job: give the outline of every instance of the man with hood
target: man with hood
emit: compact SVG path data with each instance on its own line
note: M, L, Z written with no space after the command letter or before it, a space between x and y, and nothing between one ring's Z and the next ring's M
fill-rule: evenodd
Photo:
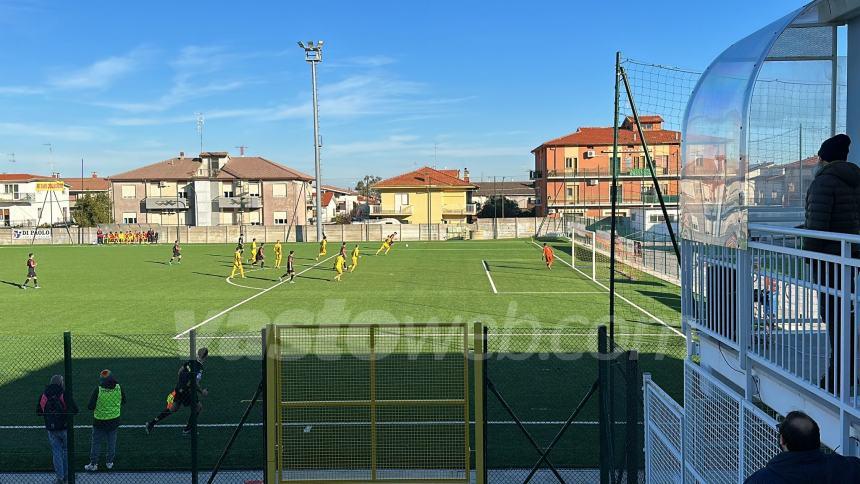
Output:
M846 134L839 134L824 141L818 153L821 165L807 192L805 208L805 229L850 234L860 234L860 167L847 161L851 140ZM839 348L833 344L839 340L838 331L841 318L841 304L836 295L831 295L821 292L819 296L819 312L821 320L827 324L830 348L827 375L821 380L821 386L832 392L835 387L834 381L839 372ZM839 290L841 282L836 264L812 261L812 271L818 284ZM839 241L833 241L804 237L802 247L806 250L835 255L842 255ZM860 257L860 247L854 246L852 252L852 257ZM854 380L854 365L851 365L851 382ZM854 348L852 344L850 361L854 361ZM852 317L850 333L854 334L854 322Z
M90 454L90 462L85 467L86 471L94 472L98 470L98 463L103 442L107 444L106 467L109 471L113 468L116 446L117 433L120 423L121 408L126 402L126 397L124 391L108 368L99 373L99 383L92 393L87 408L93 412L92 439Z
M54 375L40 397L37 406L37 414L43 417L48 436L52 454L54 471L57 483L67 483L68 469L67 432L69 417L78 413L78 409L72 397L65 389L63 375Z

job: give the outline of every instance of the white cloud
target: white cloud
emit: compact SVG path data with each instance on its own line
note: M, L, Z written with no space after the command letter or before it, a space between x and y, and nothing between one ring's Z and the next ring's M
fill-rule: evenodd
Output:
M7 136L11 135L16 136L36 137L48 140L89 141L100 138L100 131L96 128L85 126L55 125L36 124L13 122L0 122L0 132Z
M99 60L84 68L59 75L49 83L54 87L62 89L100 89L110 86L116 81L132 72L138 68L148 51L138 48L122 56L114 56Z
M40 87L34 86L0 86L0 95L34 95L43 94L45 91L45 89Z

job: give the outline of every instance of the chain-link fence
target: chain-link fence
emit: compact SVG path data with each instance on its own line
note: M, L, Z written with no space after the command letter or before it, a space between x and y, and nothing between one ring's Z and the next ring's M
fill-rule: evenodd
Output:
M121 334L72 334L44 337L8 337L3 340L3 354L12 356L0 364L0 482L44 482L54 477L62 466L54 465L51 441L58 442L46 429L46 419L37 414L37 406L50 413L41 395L51 392L47 385L61 381L64 387L63 400L68 409L78 408L65 433L69 481L82 483L193 482L195 474L201 483L208 479L262 380L262 342L260 333L234 333L213 335L195 335L196 347L209 350L200 372L198 398L201 406L195 432L186 431L191 418L190 405L180 406L174 414L165 410L170 399L179 400L172 393L181 380L179 369L192 359L192 338L160 334L135 335ZM248 419L221 465L224 472L214 482L234 482L262 478L263 432L262 411L250 411ZM100 391L119 389L123 401L117 427L103 418L98 419ZM149 429L147 424L160 416L158 423ZM63 461L62 451L57 456Z

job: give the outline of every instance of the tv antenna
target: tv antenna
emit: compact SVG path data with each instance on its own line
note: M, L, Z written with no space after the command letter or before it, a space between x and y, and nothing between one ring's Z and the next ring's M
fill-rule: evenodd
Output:
M244 157L245 153L245 150L250 147L243 145L239 145L241 146L236 146L233 148L239 149L240 155L242 157Z
M200 153L204 152L203 151L203 138L204 120L204 116L202 112L198 112L196 115L196 126L197 132L199 136L200 148Z
M43 146L47 146L49 151L50 163L50 168L51 176L55 175L54 174L54 156L53 154L54 152L52 143L44 143Z

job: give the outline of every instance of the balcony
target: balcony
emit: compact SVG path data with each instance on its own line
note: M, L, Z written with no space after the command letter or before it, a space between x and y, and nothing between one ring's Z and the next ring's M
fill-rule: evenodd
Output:
M646 193L641 195L640 199L642 203L649 204L660 204L659 199L656 193ZM679 200L679 195L671 195L663 194L663 199L666 204L677 204Z
M370 216L379 217L388 217L409 216L413 214L413 209L411 205L405 205L393 208L385 208L381 205L369 205L370 209Z
M144 206L146 210L179 211L188 210L188 200L184 198L172 197L146 197L144 200Z
M252 210L262 208L262 202L260 197L252 196L235 196L231 197L218 197L216 200L218 207L221 210L233 209L242 210Z
M752 399L757 398L783 416L790 410L803 410L819 422L823 442L830 448L851 449L850 434L860 428L860 388L850 374L860 375L860 363L853 351L860 343L854 328L854 308L860 301L860 261L852 251L860 242L860 236L756 224L749 224L750 238L746 250L714 246L684 239L682 249L682 315L684 322L698 334L701 365L710 368ZM811 242L826 245L829 253L807 250ZM854 421L851 431L841 423Z
M562 197L551 198L547 201L549 207L585 208L590 207L598 207L607 208L611 207L611 201L608 196L604 197L598 197L580 196L566 199ZM634 196L628 193L627 196L617 198L617 203L619 207L634 207L652 205L659 205L659 198L654 194L647 193ZM663 194L664 201L668 205L676 205L679 200L679 195L669 195Z
M612 173L608 167L599 167L595 168L583 168L559 170L547 170L547 178L552 179L574 179L581 178L604 179L611 179ZM630 168L622 170L618 174L619 179L625 179L650 178L650 171L646 168ZM657 177L670 179L680 177L677 169L672 171L664 167L656 167Z
M0 203L23 204L29 204L35 202L36 197L34 193L19 193L0 193Z
M464 206L453 206L443 205L442 210L442 215L475 215L477 212L477 204L467 204Z

